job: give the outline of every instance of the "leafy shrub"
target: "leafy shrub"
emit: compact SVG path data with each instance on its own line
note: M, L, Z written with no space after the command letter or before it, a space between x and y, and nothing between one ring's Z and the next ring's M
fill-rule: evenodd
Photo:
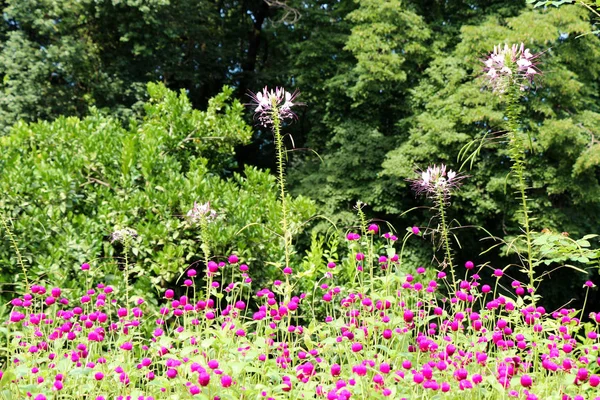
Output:
M209 202L227 224L210 225L214 256L228 254L234 248L249 262L264 265L263 260L276 260L283 256L276 237L280 211L275 188L275 178L252 167L225 180L219 177L233 166L234 147L249 140L252 130L242 119L243 107L240 102L231 100L232 89L224 88L222 93L210 100L206 111L193 110L184 92L178 94L159 84L148 84L150 99L145 105L146 117L124 129L116 119L104 116L94 110L84 119L61 117L52 122L17 123L8 136L0 138L4 154L0 161L0 189L4 195L0 200L0 212L10 220L32 281L44 281L65 288L82 287L74 274L82 262L90 262L95 273L111 282L119 277L123 247L109 242L109 235L116 229L127 227L135 229L139 236L132 246L133 278L138 291L144 292L178 279L186 267L200 260L199 229L185 221L185 215L196 201ZM8 238L4 234L0 246L1 280L4 293L24 281ZM313 211L312 203L302 197L291 200L292 223L306 219ZM259 280L268 276L269 270L264 268L254 276Z

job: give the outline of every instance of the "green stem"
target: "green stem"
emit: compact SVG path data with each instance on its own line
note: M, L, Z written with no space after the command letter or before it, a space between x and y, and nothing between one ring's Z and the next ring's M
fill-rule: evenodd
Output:
M370 293L373 293L374 274L373 265L373 240L372 235L368 240L367 256L366 254L367 259L362 261L363 272L366 265L368 265L369 269L369 274L370 280L369 285L370 289ZM362 237L366 237L369 233L367 229L367 222L365 213L362 210L365 204L360 201L357 204L356 208L359 216L361 233Z
M272 99L272 113L271 113L276 150L278 183L279 185L282 214L281 224L283 233L285 260L284 268L290 266L291 233L289 229L288 220L288 213L285 188L285 152L283 140L281 133L281 122L276 99ZM288 274L285 274L288 291L291 289Z
M124 246L125 270L124 268L125 277L126 303L126 307L129 307L129 263L128 254L130 247L130 236L126 235L123 242Z
M443 244L445 252L445 262L449 265L452 278L453 293L456 293L456 283L454 267L452 261L451 249L449 240L447 227L446 223L445 208L444 209L445 204L444 195L442 190L439 190L437 199L440 216L441 227Z
M18 246L17 242L9 226L7 221L2 213L0 213L0 220L5 230L17 257L17 261L21 268L23 272L25 280L26 286L26 291L29 291L29 283L27 274L25 266L20 252Z
M524 176L525 166L525 151L524 146L518 132L519 124L519 105L520 93L519 88L515 86L511 90L509 94L507 108L509 144L509 153L513 163L511 168L517 177L523 217L521 222L524 230L527 248L527 267L530 287L534 288L535 277L534 276L534 269L532 253L532 241L526 191L527 187Z
M205 300L207 303L210 298L210 295L212 283L212 278L213 274L208 271L208 264L210 260L210 244L208 232L208 221L205 216L201 216L200 221L200 227L201 247L203 254L205 267L208 275L207 276L206 285Z

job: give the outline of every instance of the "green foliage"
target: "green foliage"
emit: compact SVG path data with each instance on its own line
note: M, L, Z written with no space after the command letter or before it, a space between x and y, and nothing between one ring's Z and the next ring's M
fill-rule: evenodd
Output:
M4 131L18 120L32 121L53 119L60 115L86 115L90 104L125 119L140 111L138 106L144 101L146 82L159 80L172 89L186 88L194 106L202 106L227 83L239 83L240 76L246 73L244 62L259 57L255 52L249 55L250 40L245 39L246 33L254 28L255 20L261 12L269 14L270 10L259 0L240 2L227 1L218 3L206 0L147 0L100 1L88 0L75 1L55 0L9 0L0 3L3 15L0 32L0 126Z
M427 49L424 43L430 36L430 31L420 16L409 10L398 0L385 1L373 0L359 1L359 8L348 14L347 19L354 24L345 47L356 59L355 65L350 74L351 80L356 82L349 88L348 95L360 104L375 93L380 94L398 90L398 85L407 81L410 73L426 59ZM389 96L385 94L379 99L383 100Z
M97 274L117 280L123 248L118 244L111 245L107 239L113 230L125 227L134 228L140 235L132 245L134 278L139 291L147 292L152 285L158 287L176 280L185 269L202 258L199 242L199 228L185 221L185 215L195 201L209 202L219 214L218 220L209 225L214 254L219 258L226 256L234 249L258 271L252 276L259 280L268 276L270 270L263 266L264 261L278 259L282 254L275 237L280 211L274 178L267 173L250 167L226 180L218 177L225 167L231 167L234 146L249 141L252 129L241 119L242 105L230 99L232 91L229 87L210 101L206 111L194 110L184 92L178 95L159 84L149 84L150 100L145 104L146 116L125 130L115 118L104 117L95 111L87 118L61 117L54 121L15 125L8 136L0 138L5 153L0 160L2 197L0 201L0 211L10 220L32 280L45 280L63 287L80 287L75 275L81 263L89 262ZM19 283L23 278L6 235L0 243L1 278L5 285ZM299 223L315 211L311 202L303 198L290 199L292 223Z
M315 97L317 110L310 111L322 117L307 128L306 142L320 153L320 158L307 154L291 173L294 193L306 193L321 203L325 212L344 225L352 225L350 209L357 199L366 202L368 211L397 225L429 226L432 213L417 211L404 216L401 212L424 204L415 199L406 179L415 177L415 169L442 162L458 169L471 154L462 169L468 176L448 211L456 237L457 261L473 258L497 242L474 240L468 227L479 226L489 230L482 235L506 239L519 234L519 205L516 199L516 179L511 175L503 133L507 128L504 107L494 94L483 89L481 58L497 44L524 42L534 52L543 52L538 59L542 73L540 84L521 101L523 131L531 140L526 156L525 174L534 232L546 228L556 231L568 231L574 239L597 231L597 217L600 213L598 167L599 148L597 144L600 109L598 103L598 69L589 67L600 57L598 36L584 34L592 30L589 13L582 7L531 9L522 2L491 1L470 3L429 1L413 5L410 1L387 11L388 2L360 2L358 9L342 10L334 8L329 13L338 17L339 25L327 27L336 43L345 38L345 52L322 46L338 63L339 69L330 68L326 57L312 68L305 64L297 65L299 77L311 75L312 82L304 80L303 95ZM414 53L409 57L402 52L402 38L391 39L398 32L414 36ZM310 53L307 44L300 43L298 58ZM464 146L474 142L459 161L456 156ZM486 254L497 264L502 252ZM315 73L324 66L323 75ZM397 17L387 19L392 11Z
M575 0L550 0L546 1L532 0L527 0L527 3L532 4L536 7L547 6L551 5L552 6L558 7L564 4L570 4L574 3Z
M368 204L367 213L400 226L429 225L429 212L401 213L424 205L413 196L405 179L413 176L413 169L442 161L457 169L465 160L455 157L468 143L476 143L466 153L469 179L449 210L451 220L458 216L462 225L487 227L492 237L509 237L518 234L513 178L508 175L507 155L501 134L506 128L503 107L492 94L482 90L480 59L496 44L522 41L535 52L542 52L542 82L522 103L524 132L532 139L526 167L534 230L545 228L570 232L574 238L597 229L597 220L588 216L598 214L600 149L597 142L600 110L598 103L598 36L593 34L597 9L592 1L570 1L456 0L372 0L359 2L330 0L267 2L261 0L212 2L207 0L94 1L10 0L0 1L4 17L0 26L0 124L5 130L16 121L52 120L61 115L85 116L91 106L123 122L142 114L147 81L161 81L170 89L184 89L194 106L203 108L226 82L235 87L237 97L271 84L301 89L299 122L285 127L298 151L289 152L288 177L290 192L306 194L320 203L322 212L345 228L353 224L352 206L360 199ZM259 129L250 146L235 155L239 163L275 168L272 135ZM125 147L117 167L128 175L152 176L153 162L138 166L132 155L139 149L161 164L160 155L132 136L122 140ZM160 139L186 171L199 150L185 141L187 134L178 141ZM229 173L237 167L230 156L205 149L201 157L209 159L211 170ZM479 242L462 237L461 231L454 230L464 249L457 249L457 258L472 257L483 249ZM290 6L299 12L300 19L281 21ZM431 251L425 247L405 250L410 255ZM172 124L185 127L188 122L180 119ZM212 147L219 140L205 139Z
M599 236L595 234L586 235L582 238L577 240L570 239L568 233L556 234L548 231L534 235L533 245L538 247L536 253L540 255L540 259L538 262L548 265L560 263L561 265L569 261L581 264L586 264L600 256L599 251L591 249L591 244L589 240Z

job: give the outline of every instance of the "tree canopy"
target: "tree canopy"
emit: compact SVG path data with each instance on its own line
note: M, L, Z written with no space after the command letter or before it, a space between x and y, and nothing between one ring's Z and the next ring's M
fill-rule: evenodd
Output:
M531 138L526 162L531 208L538 217L533 229L570 233L574 238L597 230L600 223L600 85L600 40L596 29L597 17L589 8L567 2L558 8L544 2L501 0L363 0L359 1L319 0L304 1L118 0L102 1L4 0L0 38L0 122L5 135L17 121L53 120L63 116L110 115L124 125L143 116L147 82L159 81L170 89L184 90L192 105L203 109L225 84L232 86L236 97L244 102L248 91L276 85L301 89L298 123L285 127L293 139L288 172L293 193L308 194L331 219L350 225L352 209L358 200L366 202L369 216L400 224L428 225L428 212L421 209L405 216L401 212L424 203L414 197L406 180L414 177L415 169L440 161L470 176L452 203L451 214L463 225L486 227L491 235L505 238L517 234L515 191L502 134L506 127L502 103L483 86L481 60L494 46L522 42L538 55L541 79L522 102L522 128ZM217 173L225 177L247 165L274 167L272 138L259 128L249 144L238 144L235 161L223 161ZM474 258L483 248L476 240L469 241L458 234L464 245L460 253ZM465 157L456 159L462 149Z

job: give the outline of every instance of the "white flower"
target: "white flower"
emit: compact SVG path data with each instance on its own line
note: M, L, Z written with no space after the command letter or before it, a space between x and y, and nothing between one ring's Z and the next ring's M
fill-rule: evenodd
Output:
M413 184L413 189L418 194L425 193L427 197L436 198L441 194L444 199L447 199L450 195L451 190L459 186L460 182L464 177L452 170L448 170L444 164L439 165L441 166L430 166L424 171L420 171L420 179L410 180Z
M522 78L528 81L530 86L533 82L533 78L539 74L534 61L538 56L531 53L530 49L525 49L524 45L522 42L520 46L515 44L510 47L508 45L500 46L495 46L493 51L483 62L485 65L484 70L494 92L503 93L512 84L518 85L523 88Z
M255 116L263 126L267 126L272 125L273 111L276 110L280 119L283 120L296 118L296 116L292 109L295 105L299 105L299 103L295 103L295 99L298 95L298 91L291 93L280 87L276 87L275 90L269 90L266 86L262 91L260 91L255 94L250 91L250 96L252 101L251 105L255 106Z
M125 239L130 238L137 237L138 235L137 231L133 229L129 228L123 228L121 229L115 230L111 235L111 243L116 241L123 242Z
M186 215L189 221L193 223L198 223L201 219L205 219L209 222L215 219L217 215L216 211L210 208L210 202L208 202L201 204L194 202L194 205L192 209L188 211Z

